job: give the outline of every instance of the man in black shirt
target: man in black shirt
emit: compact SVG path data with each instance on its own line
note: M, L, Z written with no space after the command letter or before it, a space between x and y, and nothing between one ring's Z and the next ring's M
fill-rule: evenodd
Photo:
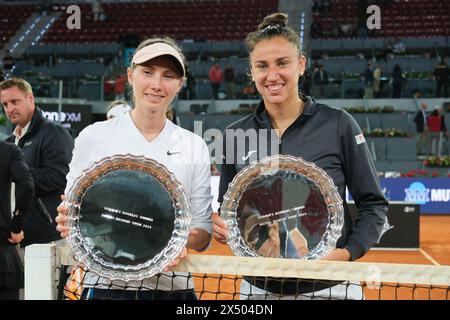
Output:
M448 80L450 72L450 70L444 59L441 59L441 62L436 66L434 70L434 74L436 81L436 97L442 97L441 92L442 88L444 89L443 96L444 97L448 97Z

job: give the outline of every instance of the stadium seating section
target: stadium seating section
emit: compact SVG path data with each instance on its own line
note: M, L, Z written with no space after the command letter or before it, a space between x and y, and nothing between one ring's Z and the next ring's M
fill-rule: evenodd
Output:
M0 48L2 48L10 39L21 27L33 13L37 10L37 6L31 5L12 6L6 5L2 5L0 8Z
M80 5L82 15L88 18L83 20L82 28L76 32L66 29L66 16L61 16L58 21L54 24L43 40L44 43L87 42L117 42L123 34L134 33L142 37L165 34L179 40L191 39L196 40L213 40L217 41L230 40L243 40L248 32L252 31L266 15L277 10L279 0L260 0L244 1L234 0L221 2L213 1L202 1L185 3L181 2L125 3L106 3L102 4L107 18L103 21L94 21L92 17L92 9L90 4Z
M381 22L381 29L369 33L369 37L380 38L390 37L394 38L417 37L427 37L450 36L450 2L446 0L409 0L407 1L392 1L382 7ZM358 20L357 0L332 0L327 14L316 17L316 21L320 27L321 31L316 37L319 38L337 38L340 36L333 33L332 29L335 23L345 23L356 24Z

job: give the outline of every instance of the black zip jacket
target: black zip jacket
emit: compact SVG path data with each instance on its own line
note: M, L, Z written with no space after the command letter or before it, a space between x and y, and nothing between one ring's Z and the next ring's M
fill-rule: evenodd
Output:
M345 248L351 253L351 260L357 259L364 255L378 240L387 215L388 203L382 192L376 170L370 155L368 147L360 135L362 132L356 122L345 110L333 108L322 104L316 104L312 97L307 97L303 113L299 117L284 133L281 138L267 139L267 156L276 153L301 157L307 161L313 162L330 176L337 187L340 195L344 202L345 220L342 235L337 242L337 248ZM242 156L253 150L246 141L244 151L234 146L233 157L227 157L227 130L241 129L245 131L251 129L261 131L261 129L273 129L269 116L265 109L263 100L258 105L254 113L232 124L225 130L223 154L224 162L222 166L219 190L219 203L222 203L224 195L228 189L228 185L239 171L251 162L262 156L258 152L251 154L243 164ZM349 214L348 206L345 201L345 194L346 186L351 194L358 209L358 215L354 225ZM258 147L262 143L258 138ZM274 147L274 143L279 145Z
M19 233L23 228L26 216L29 212L31 208L34 194L34 185L32 176L21 151L16 145L4 141L0 141L0 241L0 288L18 289L23 287L23 266L14 244L9 243L10 232ZM14 217L11 216L11 206L10 199L11 189L11 182L15 182L15 190L16 204Z
M56 208L60 204L61 200L60 195L64 193L66 182L66 176L69 170L69 165L72 156L73 140L67 130L61 126L44 118L40 109L36 108L29 128L27 132L19 141L19 146L22 150L32 174L34 180L35 192L35 197L33 203L33 209L28 217L24 227L24 240L20 245L25 246L35 243L46 243L60 239L60 236L56 229L55 218L57 214ZM16 138L12 135L7 140L11 142Z

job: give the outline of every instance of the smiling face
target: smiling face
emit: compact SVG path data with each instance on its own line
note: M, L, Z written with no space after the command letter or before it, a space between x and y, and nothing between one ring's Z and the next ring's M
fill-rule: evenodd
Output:
M294 44L283 37L279 36L257 42L250 56L251 69L251 73L258 91L263 98L266 107L273 105L283 105L291 103L296 103L298 100L298 87L299 77L305 72L305 58L299 55L298 50Z
M128 69L128 80L133 89L133 93L135 101L136 108L143 108L152 112L157 112L165 115L168 107L175 97L181 88L183 81L181 76L177 70L175 63L168 57L164 56L160 56L139 65L132 69Z
M22 128L25 127L28 122L30 122L33 116L35 108L34 103L34 98L32 94L21 91L18 87L13 86L7 89L1 90L0 95L0 99L3 106L6 114L8 118L13 124L18 126Z

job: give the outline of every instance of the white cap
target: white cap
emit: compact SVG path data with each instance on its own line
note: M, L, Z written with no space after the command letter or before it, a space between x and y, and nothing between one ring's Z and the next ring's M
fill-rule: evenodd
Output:
M161 42L158 42L153 44L146 46L137 51L132 60L132 64L141 64L145 62L160 56L167 55L172 56L179 65L179 67L183 74L183 78L185 75L185 69L183 59L180 54L176 49L169 45Z
M124 114L131 110L132 110L131 107L125 104L120 104L113 106L107 113L107 117L108 119L111 117L116 117Z

